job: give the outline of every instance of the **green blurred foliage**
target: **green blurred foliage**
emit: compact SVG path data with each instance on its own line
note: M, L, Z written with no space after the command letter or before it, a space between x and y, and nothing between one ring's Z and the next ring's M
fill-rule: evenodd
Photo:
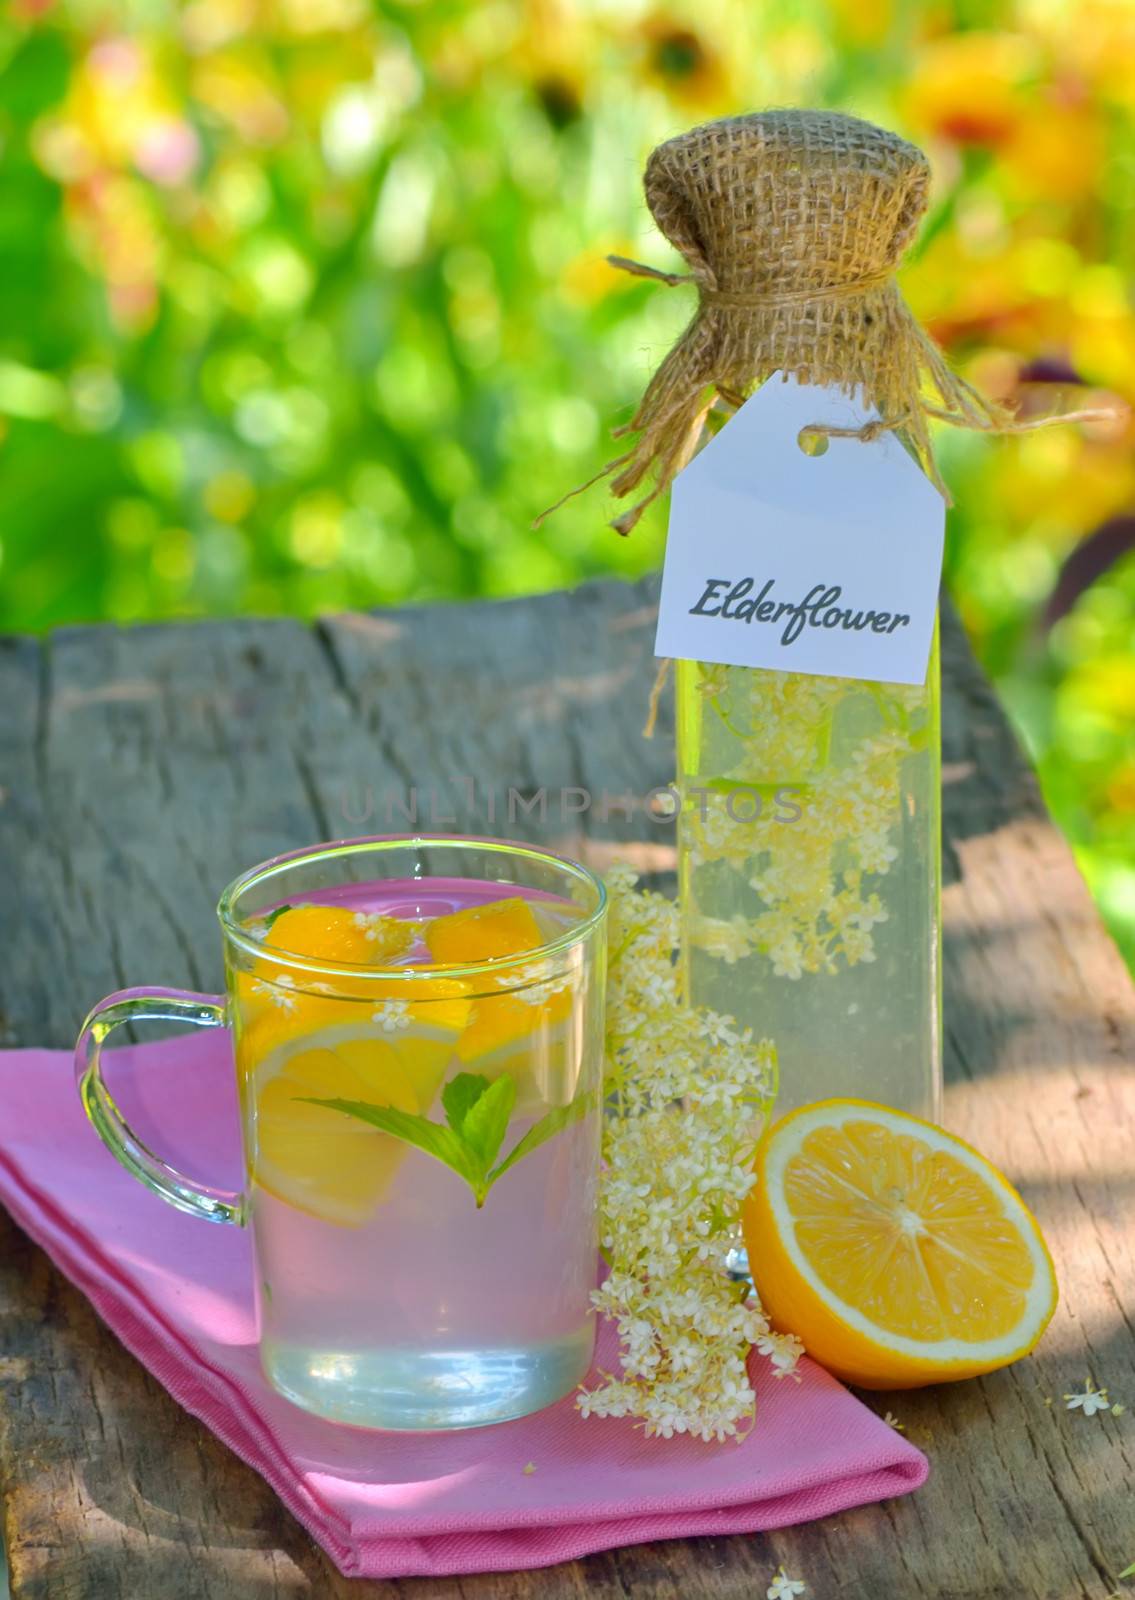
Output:
M974 382L1032 411L1106 395L1135 401L1135 325L1129 277L1135 233L1135 9L1128 0L697 0L101 0L14 0L0 17L0 628L43 629L63 622L365 607L418 599L531 592L599 573L638 573L658 563L665 522L657 507L628 541L609 532L602 489L571 502L538 532L532 516L604 462L609 441L690 310L687 296L612 274L602 259L609 250L672 265L640 201L639 172L650 146L696 121L757 105L830 104L898 127L932 153L936 204L903 281L916 308ZM950 438L942 446L956 491L947 570L971 633L1036 758L1047 793L1129 955L1135 952L1135 539L1095 531L1135 511L1135 432L1126 421L997 441Z

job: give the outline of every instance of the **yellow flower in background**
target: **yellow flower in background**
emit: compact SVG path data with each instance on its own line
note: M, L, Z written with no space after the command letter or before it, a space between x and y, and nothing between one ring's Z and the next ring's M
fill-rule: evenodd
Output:
M138 38L109 36L93 45L78 66L67 95L58 111L40 122L32 137L42 167L62 181L71 182L91 177L105 169L133 168L156 185L170 186L186 182L194 174L201 156L199 137L168 90L152 50Z
M299 37L307 37L313 34L343 32L367 21L372 12L366 0L274 0L273 9L280 22L282 32Z
M590 67L599 44L599 36L592 19L587 17L581 7L568 0L523 0L524 25L510 41L509 64L522 81L531 83L551 122L558 127L565 127L582 115Z
M611 254L633 260L637 247L635 241L624 237L610 241L609 250L585 250L567 262L560 278L561 291L573 301L585 304L601 300L614 293L626 290L640 280L613 267L606 257Z
M224 523L239 523L249 514L255 502L256 495L254 486L246 474L235 470L227 470L219 473L208 481L203 492L204 505L211 516Z
M1117 731L1135 727L1135 654L1126 653L1102 657L1084 665L1071 676L1070 685L1083 705L1094 714L1113 723Z
M1073 427L1030 433L996 447L996 453L982 475L987 488L986 513L1007 529L1031 527L1035 539L1066 551L1080 537L1135 502L1135 462L1129 445L1097 446Z
M896 0L830 0L831 13L840 35L850 43L858 46L877 45L885 41L896 20Z
M716 39L709 30L709 16L695 9L689 17L675 12L659 10L648 15L636 30L640 49L640 71L647 82L661 89L675 103L705 117L728 111L736 104L736 92L739 87L738 60L728 49L724 38Z
M243 142L253 146L267 147L280 143L288 134L293 119L274 69L260 50L241 53L234 49L205 57L194 65L191 75L192 93L204 112L209 113Z
M193 55L201 55L220 48L256 29L260 7L259 0L186 0L176 19L176 29L188 52Z
M1135 400L1135 308L1127 275L1115 266L1100 262L1080 274L1069 295L1068 351L1070 359L1100 382L1110 385L1130 400Z
M1047 33L1060 60L1071 71L1080 75L1096 99L1135 111L1135 9L1130 0L1065 0L1050 12L1038 10L1037 27Z
M1119 767L1112 777L1107 787L1107 797L1109 803L1116 813L1130 814L1135 818L1135 759Z

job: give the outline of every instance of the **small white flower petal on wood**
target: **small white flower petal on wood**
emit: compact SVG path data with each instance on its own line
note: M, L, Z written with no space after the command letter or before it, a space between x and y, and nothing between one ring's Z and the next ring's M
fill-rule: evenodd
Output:
M786 1575L782 1565L774 1575L771 1583L766 1592L767 1600L793 1600L796 1596L806 1593L806 1584L801 1580L794 1579Z
M1068 1411L1081 1410L1085 1416L1091 1417L1099 1412L1111 1410L1111 1404L1106 1387L1097 1390L1089 1377L1084 1391L1070 1393L1063 1395Z

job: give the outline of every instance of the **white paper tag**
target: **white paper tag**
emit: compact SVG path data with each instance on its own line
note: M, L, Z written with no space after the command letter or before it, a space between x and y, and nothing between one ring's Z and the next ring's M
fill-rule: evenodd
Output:
M857 428L875 414L835 390L783 381L778 376L763 385L674 481L656 641L657 655L812 674L912 684L925 682L937 603L944 542L945 507L941 496L891 432L872 442L830 437L825 453L809 456L798 445L799 430L814 422Z

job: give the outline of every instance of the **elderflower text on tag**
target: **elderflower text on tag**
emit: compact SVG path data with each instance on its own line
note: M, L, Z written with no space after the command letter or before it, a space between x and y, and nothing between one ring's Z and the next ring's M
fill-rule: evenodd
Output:
M891 431L870 442L819 435L825 450L807 455L798 442L801 431L815 423L856 429L875 415L835 390L772 378L674 480L656 645L658 655L733 665L875 681L922 684L925 680L936 612L944 539L944 504L938 492Z

